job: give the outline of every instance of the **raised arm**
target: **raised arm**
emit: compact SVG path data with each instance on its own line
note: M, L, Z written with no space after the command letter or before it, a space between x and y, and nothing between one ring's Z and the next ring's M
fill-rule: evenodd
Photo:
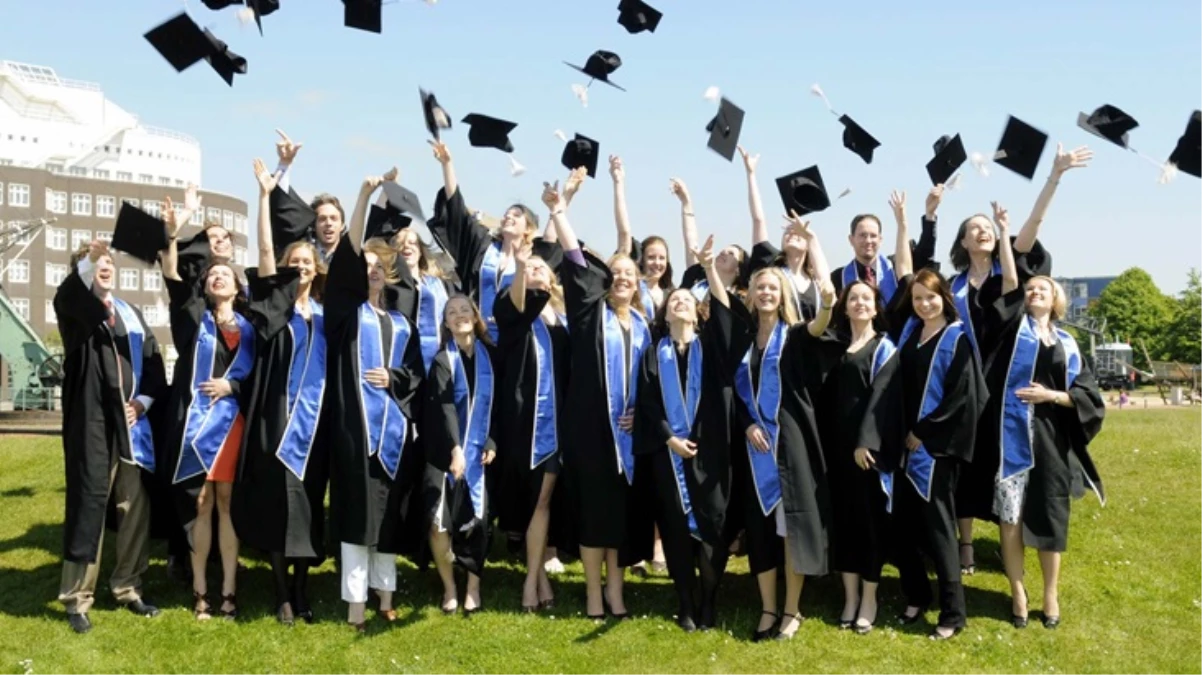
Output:
M711 234L700 249L694 247L690 251L697 263L702 267L706 274L711 300L717 302L726 307L730 307L729 295L714 265L714 256L713 252L714 238Z
M820 286L821 298L821 305L815 317L807 326L808 331L811 336L818 337L826 330L829 324L837 297L834 286L828 278L821 278Z
M690 266L699 262L696 256L699 243L692 201L686 185L680 180L676 178L671 178L670 183L672 193L681 201L681 216L682 232L686 254L686 263Z
M628 255L632 254L633 242L626 202L624 176L624 169L620 157L613 155L609 156L610 172L613 182L614 216L617 233L617 252Z
M1068 153L1064 152L1062 144L1058 143L1056 155L1051 173L1037 199L1027 220L1019 232L1014 243L1014 252L1026 253L1032 250L1038 237L1040 227L1058 187L1060 179L1070 169L1086 167L1094 154L1086 146L1082 146Z
M752 223L752 245L768 241L768 230L762 204L761 197L756 179L756 169L760 155L750 155L742 146L738 146L738 150L743 160L746 173L749 206Z
M510 298L515 309L520 313L525 311L526 287L525 271L527 263L532 253L532 244L526 243L515 254L515 272L509 288Z
M288 175L289 170L303 144L304 143L294 143L281 129L277 128L276 132L281 138L276 144L278 163L274 174L279 186L286 192L290 187Z
M566 202L559 191L558 181L554 184L544 183L544 191L542 195L542 201L550 209L550 217L558 233L559 241L565 252L565 257L575 263L584 266L583 260L579 255L572 252L580 250L579 242L566 216Z
M356 253L360 252L363 244L362 240L365 228L366 215L372 194L386 181L395 181L399 170L394 167L382 176L369 176L364 179L352 216L348 236Z
M1008 294L1019 287L1019 279L1014 254L1010 241L1009 234L1008 212L996 202L992 202L994 221L998 229L997 245L1002 275L1002 295Z
M160 263L163 278L179 281L181 278L178 272L178 248L177 241L179 232L185 219L177 218L172 201L168 195L165 199L165 207L162 213L162 217L165 224L168 238L168 248L162 252ZM182 211L180 215L185 215ZM194 189L191 185L190 190Z
M259 272L259 276L264 277L274 276L276 272L276 262L274 252L274 244L270 218L270 195L278 181L277 176L268 172L266 166L261 159L256 158L253 163L256 178L260 188L258 222Z
M895 278L899 280L913 273L913 260L909 242L908 223L905 211L906 201L905 191L893 190L888 203L894 215L897 230L894 260L894 270Z
M458 189L458 185L451 154L445 143L431 140L429 142L433 149L434 155L441 165L444 184L444 191L446 199L449 200L454 196Z

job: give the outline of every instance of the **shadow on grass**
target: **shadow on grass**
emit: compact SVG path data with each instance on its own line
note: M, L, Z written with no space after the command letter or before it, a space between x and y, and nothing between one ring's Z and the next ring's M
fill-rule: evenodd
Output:
M0 498L34 497L36 491L31 487L26 486L22 487L1 491L0 492Z

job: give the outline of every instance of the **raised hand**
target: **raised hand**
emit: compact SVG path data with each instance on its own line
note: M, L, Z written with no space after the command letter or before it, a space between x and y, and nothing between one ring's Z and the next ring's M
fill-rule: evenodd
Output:
M784 227L789 234L795 234L800 236L807 241L813 237L813 232L810 228L810 222L801 218L795 211L791 209L790 214L784 217L787 222Z
M894 215L895 219L899 223L905 221L906 196L905 191L893 190L889 199L888 203ZM929 206L930 198L928 195L928 208Z
M745 169L748 174L754 174L760 158L760 155L750 155L740 144L737 149L743 160Z
M395 166L394 166L382 176L381 181L384 182L395 182L399 175L399 169Z
M255 175L260 187L260 195L263 196L269 195L275 188L278 183L278 178L269 171L264 163L261 159L256 158L253 162Z
M622 182L624 181L624 169L621 158L616 155L609 155L609 169L611 177L615 183Z
M200 210L202 206L202 198L198 192L198 188L195 184L189 183L185 191L184 210L190 214L194 213Z
M680 201L682 205L687 205L691 203L691 196L685 183L681 180L677 178L670 178L670 190Z
M280 136L280 140L276 144L277 157L281 166L289 166L295 159L297 154L303 145L303 143L294 143L285 132L278 128L274 131Z
M837 293L833 284L828 278L821 280L820 289L821 300L823 308L833 308L837 298Z
M1002 206L998 202L994 201L991 205L993 213L993 218L994 222L1000 231L1004 233L1008 231L1009 224L1008 217L1008 211Z
M177 218L173 203L169 195L164 198L164 207L161 212L162 219L166 227L166 230L169 238L176 237L183 224L179 218Z
M574 197L582 185L584 180L587 176L587 167L582 166L572 170L565 182L563 189L563 195L568 202Z
M399 172L397 168L393 167L387 172L381 176L369 176L365 178L361 188L363 193L369 193L380 187L384 182L391 182L395 180Z
M89 245L88 259L94 264L103 256L108 254L109 250L106 244L97 240L93 240Z
M428 141L432 148L434 157L442 164L449 164L452 160L451 154L447 146L441 141L430 140Z
M1053 176L1058 176L1073 168L1079 168L1086 167L1093 156L1093 152L1086 146L1082 146L1066 153L1063 149L1062 143L1057 143L1057 151L1053 166Z
M938 184L931 189L926 198L925 203L925 215L928 220L934 220L938 208L941 203L945 189L945 184Z
M553 214L558 210L562 210L563 202L563 197L559 191L558 180L554 184L550 183L544 182L544 190L541 197L542 202L551 210Z
M515 263L518 268L524 268L532 255L532 242L526 242L514 253Z
M714 236L711 234L700 248L692 248L691 250L697 261L704 269L709 269L713 265L715 257L713 253L714 241Z

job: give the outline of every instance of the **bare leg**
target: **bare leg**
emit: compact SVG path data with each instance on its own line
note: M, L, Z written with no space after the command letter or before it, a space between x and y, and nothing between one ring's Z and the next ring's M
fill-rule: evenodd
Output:
M666 570L666 561L662 541L659 530L658 525L655 525L654 534L653 559L653 567L658 571Z
M792 636L799 629L802 618L799 607L805 576L795 572L792 562L792 556L787 539L785 545L785 577L786 585L784 609L784 614L792 615L792 617L782 621L780 632L785 635Z
M1058 582L1062 556L1061 552L1045 551L1038 551L1039 558L1044 580L1043 610L1045 617L1058 619L1060 615L1060 609L1058 599Z
M973 545L973 532L974 522L972 518L961 518L957 520L958 525L960 546L960 561L962 573L969 574L975 573L975 555Z
M197 515L191 531L192 544L191 561L193 576L193 590L196 595L204 597L207 593L206 566L211 546L212 532L212 513L214 501L214 483L206 482L203 486L196 503ZM197 618L203 620L210 618L210 612L207 608L204 612L197 611ZM202 601L198 599L196 609L201 610Z
M392 600L393 592L384 590L374 589L379 599L379 609L382 614L393 609Z
M541 602L553 600L543 562L549 524L549 507L556 479L554 474L544 473L538 501L526 533L527 573L522 592L522 607L527 608L537 607Z
M757 584L761 598L763 612L759 620L757 630L761 632L768 630L775 624L777 611L776 593L777 579L777 572L775 568L757 574Z
M216 493L216 503L219 519L219 544L223 570L222 597L234 596L236 592L236 580L238 561L239 542L232 522L231 511L232 483L215 483ZM237 608L234 603L223 600L221 607L222 611L233 611Z
M1012 601L1012 614L1016 617L1028 617L1028 607L1026 593L1024 585L1024 550L1021 524L1012 524L1000 523L1000 537L1004 568L1011 587Z
M841 574L845 597L845 602L840 617L841 624L851 624L855 619L858 608L860 604L860 575L846 572Z
M450 534L446 532L438 532L436 527L432 527L430 534L430 545L436 568L444 588L444 592L441 606L442 612L453 613L458 607L457 592L453 573Z
M605 549L606 575L607 579L605 593L612 613L619 616L626 615L623 590L624 586L624 569L618 565L618 549Z
M467 575L467 586L464 603L464 608L465 612L470 612L479 609L481 605L481 600L480 577L469 572Z
M583 564L586 580L586 611L588 616L593 617L604 616L604 606L602 601L601 570L603 560L605 556L605 549L580 546L581 560Z
M876 595L877 595L878 582L871 582L864 580L863 587L856 624L867 628L875 623L878 608Z

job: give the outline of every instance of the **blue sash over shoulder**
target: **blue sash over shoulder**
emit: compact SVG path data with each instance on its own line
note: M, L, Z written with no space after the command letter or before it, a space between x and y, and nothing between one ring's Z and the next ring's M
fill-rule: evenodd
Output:
M688 440L691 436L701 395L703 359L702 341L696 335L689 347L687 370L687 381L685 392L681 390L676 351L671 336L666 336L661 339L656 351L659 370L660 387L666 418L674 437ZM699 536L685 475L684 459L669 449L669 455L682 511L686 516L690 533L695 537Z

